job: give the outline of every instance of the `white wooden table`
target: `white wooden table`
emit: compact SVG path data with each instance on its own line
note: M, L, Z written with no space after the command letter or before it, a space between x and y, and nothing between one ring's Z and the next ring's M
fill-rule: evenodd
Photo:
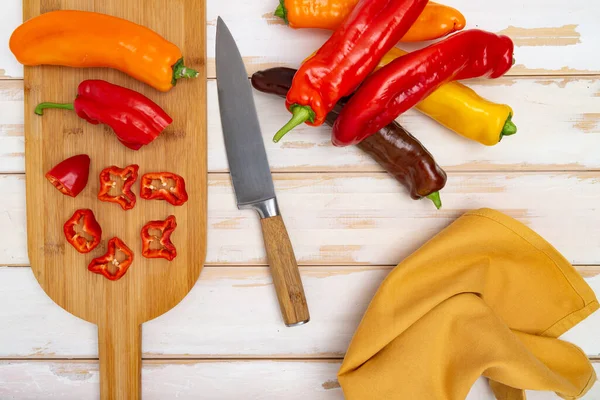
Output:
M495 1L443 0L464 12L471 26L511 35L516 44L516 64L507 77L494 81L473 81L468 83L487 98L513 105L519 134L490 149L460 138L413 111L402 117L401 122L423 142L450 174L447 188L443 191L444 209L437 212L429 202L412 202L402 188L356 148L335 149L330 145L328 128L298 128L277 146L268 139L290 117L279 99L256 93L256 101L281 205L300 264L313 319L307 326L290 329L283 327L266 263L258 222L253 212L236 210L228 175L217 104L214 66L215 20L221 14L236 37L250 72L277 65L295 66L328 37L325 32L290 30L271 16L277 0L208 0L209 103L209 231L207 264L196 287L175 310L143 326L143 399L343 399L335 376L349 341L377 287L392 267L466 210L482 207L496 208L526 223L556 246L575 265L600 296L600 82L600 2L585 0L515 0ZM22 22L20 0L3 0L0 11L0 259L0 399L91 399L99 397L96 327L73 317L52 303L37 284L28 266L26 250L22 70L10 54L7 44L11 31ZM578 345L600 366L600 313L594 315L564 336ZM469 399L494 399L482 379L474 387ZM534 393L529 399L555 399L554 394ZM600 399L600 384L585 398Z

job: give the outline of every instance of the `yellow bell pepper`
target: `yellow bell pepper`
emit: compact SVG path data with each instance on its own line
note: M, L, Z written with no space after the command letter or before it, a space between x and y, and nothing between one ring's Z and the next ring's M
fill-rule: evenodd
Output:
M491 102L481 97L473 90L457 82L452 82L442 86L418 104L416 108L449 129L464 137L489 146L497 145L504 136L514 135L518 129L512 121L513 110L510 106ZM381 59L376 71L398 58L408 53L398 48L394 48Z
M442 125L462 136L488 146L493 146L500 142L504 136L514 135L517 131L517 127L512 121L513 111L511 107L505 104L494 103L481 97L473 90L459 82L451 82L440 87L426 98L417 104L416 108ZM382 68L396 59L408 53L398 48L392 48L381 60L375 71ZM314 55L313 52L304 62Z

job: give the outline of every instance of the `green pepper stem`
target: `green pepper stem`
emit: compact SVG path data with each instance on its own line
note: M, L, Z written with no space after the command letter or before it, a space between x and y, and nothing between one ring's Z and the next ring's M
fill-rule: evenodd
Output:
M517 127L512 120L512 114L510 114L506 121L502 131L500 135L500 139L501 141L504 136L510 136L516 134L518 130Z
M429 199L433 202L437 209L440 210L442 207L442 203L440 194L437 190L436 192L432 193L426 197Z
M172 84L175 85L178 79L187 78L195 78L200 74L196 70L189 68L185 66L183 58L180 58L177 62L173 67L173 75Z
M35 114L39 115L43 115L43 110L49 108L55 109L59 109L74 110L74 104L72 103L59 103L43 102L45 103L40 103L34 110Z
M280 4L279 5L276 9L274 13L275 16L280 18L283 19L286 24L290 24L287 15L287 10L284 3L284 0L280 0Z
M289 108L293 115L289 122L280 129L275 135L273 139L274 143L278 143L285 135L296 127L308 121L314 122L316 116L314 112L311 107L294 104Z

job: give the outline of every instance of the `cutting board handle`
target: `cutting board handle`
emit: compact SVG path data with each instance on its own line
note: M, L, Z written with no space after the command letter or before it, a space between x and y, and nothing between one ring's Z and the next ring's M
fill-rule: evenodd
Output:
M98 323L99 339L100 385L100 400L139 400L141 396L141 325L134 323L116 323L112 318Z

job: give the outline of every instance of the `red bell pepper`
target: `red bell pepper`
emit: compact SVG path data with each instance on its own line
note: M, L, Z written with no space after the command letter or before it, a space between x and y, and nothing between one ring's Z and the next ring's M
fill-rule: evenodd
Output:
M184 178L176 174L167 172L162 172L160 173L149 173L142 176L141 181L140 197L149 200L164 200L175 206L182 206L188 199L188 195L186 191Z
M70 219L66 221L63 227L64 234L68 242L80 253L88 253L97 247L100 242L102 234L102 230L94 215L92 210L88 209L78 209ZM79 231L75 228L80 226Z
M43 110L49 108L55 108L75 110L79 117L95 125L102 123L111 127L122 144L134 150L138 150L143 146L150 143L168 126L172 123L172 118L153 101L141 94L132 90L100 80L85 80L78 86L78 94L74 102L69 104L47 103L40 103L35 110L36 114L43 115Z
M405 35L424 9L429 0L361 0L327 42L318 50L316 54L303 64L294 78L292 86L287 96L286 105L294 117L281 129L277 132L273 140L277 142L287 133L300 124L307 122L311 125L322 125L327 115L335 106L340 99L352 93L375 68L383 56Z
M118 280L125 274L132 263L134 258L134 254L123 241L116 237L110 239L107 245L108 248L106 254L100 257L93 259L89 265L88 270L97 274L100 274L112 281ZM122 253L125 257L122 261L118 261L117 252ZM111 268L115 268L115 272L111 272Z
M63 161L58 164L45 174L45 177L62 193L68 196L75 197L86 187L89 177L90 159L89 155L81 154L69 158Z
M170 238L177 225L175 217L172 215L163 221L150 221L141 229L142 247L142 255L147 258L163 258L172 261L177 255L177 250ZM151 234L152 230L161 232L159 237Z
M509 37L479 30L471 30L458 33L423 49L410 53L395 60L375 73L365 81L343 109L335 123L332 140L335 146L346 146L358 143L395 120L398 116L414 106L442 85L451 81L482 77L497 78L505 74L512 67L514 45Z
M120 168L116 166L112 166L105 169L100 173L100 191L98 195L98 199L105 202L111 202L119 204L124 210L128 210L134 208L136 201L136 197L131 189L138 177L139 166L134 164L124 168ZM110 193L113 188L116 188L117 184L113 178L114 177L121 180L123 184L120 195L111 195Z

